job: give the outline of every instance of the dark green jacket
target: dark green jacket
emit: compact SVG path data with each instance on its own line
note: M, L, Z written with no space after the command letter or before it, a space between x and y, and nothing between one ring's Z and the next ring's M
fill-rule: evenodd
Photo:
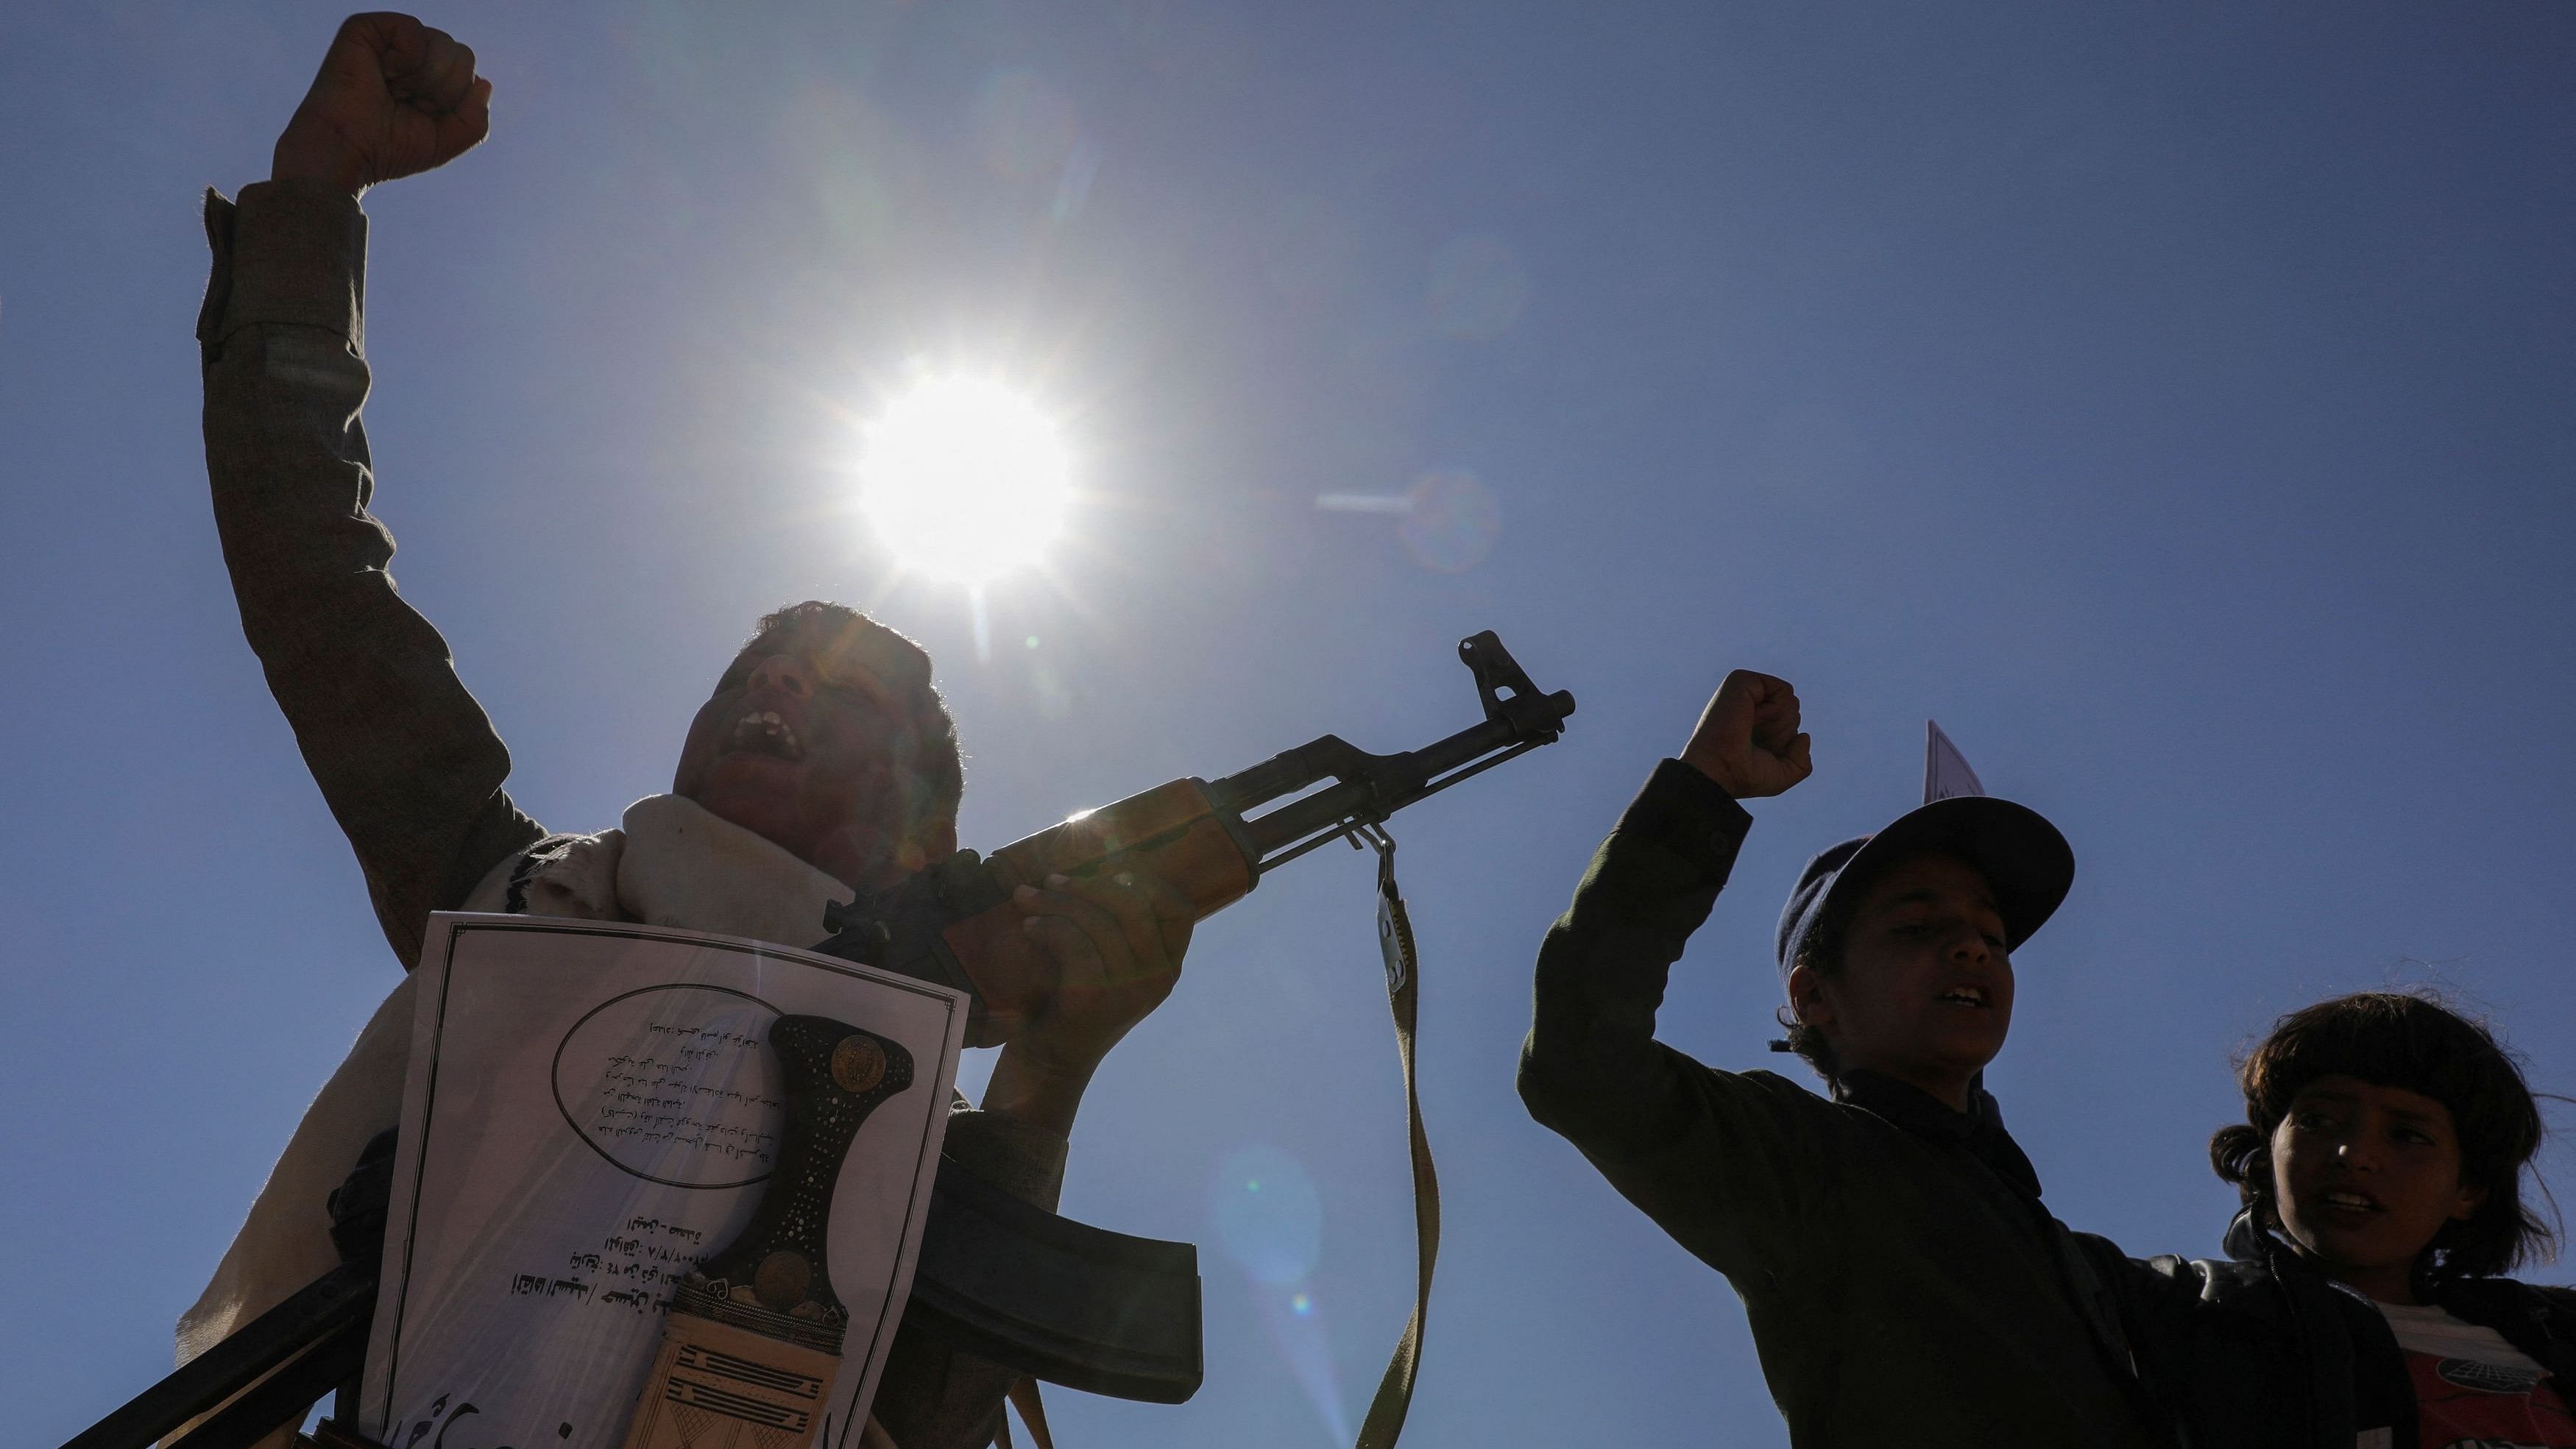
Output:
M1965 1115L1902 1083L1858 1073L1828 1101L1770 1072L1718 1072L1652 1039L1668 971L1711 908L1752 820L1725 792L1686 765L1664 761L1601 848L1538 956L1534 1023L1521 1059L1520 1091L1535 1118L1570 1139L1616 1188L1693 1253L1725 1275L1744 1300L1767 1380L1796 1445L1982 1449L2151 1445L2115 1315L2093 1266L2117 1252L2096 1240L2090 1252L2040 1205L2038 1180L1985 1096Z

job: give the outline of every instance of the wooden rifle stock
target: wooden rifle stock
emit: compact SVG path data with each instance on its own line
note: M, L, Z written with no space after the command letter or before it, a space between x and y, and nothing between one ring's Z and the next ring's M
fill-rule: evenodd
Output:
M1067 820L984 856L961 850L889 891L833 907L824 926L835 934L815 949L967 990L976 1003L969 1045L999 1045L1045 997L1053 971L1007 904L1014 888L1057 874L1080 878L1129 869L1170 883L1205 918L1246 895L1266 871L1393 814L1396 810L1557 737L1576 705L1571 693L1541 694L1489 630L1460 642L1460 656L1474 674L1486 715L1484 722L1416 751L1372 756L1331 734L1213 783L1195 777L1175 780ZM1286 798L1264 815L1250 812Z

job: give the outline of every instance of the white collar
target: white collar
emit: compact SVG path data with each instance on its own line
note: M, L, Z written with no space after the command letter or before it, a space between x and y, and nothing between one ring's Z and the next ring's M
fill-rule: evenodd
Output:
M720 819L687 798L665 794L640 798L623 813L621 828L576 838L509 863L477 892L468 909L515 910L537 915L623 920L751 938L803 949L831 934L822 926L825 905L851 898L852 888L754 832Z

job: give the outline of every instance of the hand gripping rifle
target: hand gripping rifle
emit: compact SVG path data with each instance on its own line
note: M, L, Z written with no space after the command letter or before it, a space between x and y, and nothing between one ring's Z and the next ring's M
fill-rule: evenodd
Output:
M1558 737L1576 705L1570 693L1541 694L1490 630L1459 643L1484 705L1484 722L1415 751L1373 756L1330 734L1226 778L1176 780L1039 832L984 857L962 850L891 890L829 909L820 951L968 991L973 1007L970 1041L1003 1042L1043 995L1048 970L1003 906L1017 883L1135 867L1174 884L1204 918L1248 894L1266 872L1337 838L1357 841L1402 808ZM1195 1248L1103 1231L1029 1205L943 1158L905 1319L989 1359L1068 1387L1146 1401L1180 1402L1202 1378ZM181 1441L179 1449L238 1449L301 1417L334 1387L354 1388L372 1312L393 1146L390 1132L373 1142L332 1207L344 1263L68 1442L65 1449L145 1449L195 1414L225 1406ZM354 1445L355 1401L344 1388L340 1419L323 1423L325 1442Z
M1475 677L1486 720L1417 751L1371 755L1330 734L1218 781L1182 778L1093 810L983 856L961 849L883 894L862 896L827 911L825 926L836 933L815 950L966 991L972 1003L970 1045L1005 1042L1042 998L1051 970L1006 905L1016 885L1041 883L1050 873L1078 877L1131 868L1160 877L1182 891L1202 920L1247 895L1265 873L1335 839L1352 838L1403 808L1558 737L1576 704L1571 693L1541 694L1490 630L1461 641L1458 652ZM1328 780L1333 784L1257 815L1249 813Z

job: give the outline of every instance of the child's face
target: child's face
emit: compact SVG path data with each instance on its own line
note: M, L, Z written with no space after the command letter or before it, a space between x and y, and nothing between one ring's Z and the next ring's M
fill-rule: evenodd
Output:
M1963 1106L1968 1080L1998 1053L2009 1030L2015 982L2005 947L2005 928L1986 877L1959 858L1927 854L1902 862L1878 880L1855 908L1845 938L1841 972L1829 977L1810 975L1806 983L1822 1014L1801 998L1804 1019L1822 1027L1845 1065L1884 1072Z
M2381 1301L2412 1303L2411 1273L2414 1263L2447 1221L2469 1218L2484 1200L2484 1190L2463 1183L2457 1132L2448 1107L2420 1093L2340 1075L2318 1078L2297 1095L2271 1137L2271 1160L2284 1229L2335 1277Z

